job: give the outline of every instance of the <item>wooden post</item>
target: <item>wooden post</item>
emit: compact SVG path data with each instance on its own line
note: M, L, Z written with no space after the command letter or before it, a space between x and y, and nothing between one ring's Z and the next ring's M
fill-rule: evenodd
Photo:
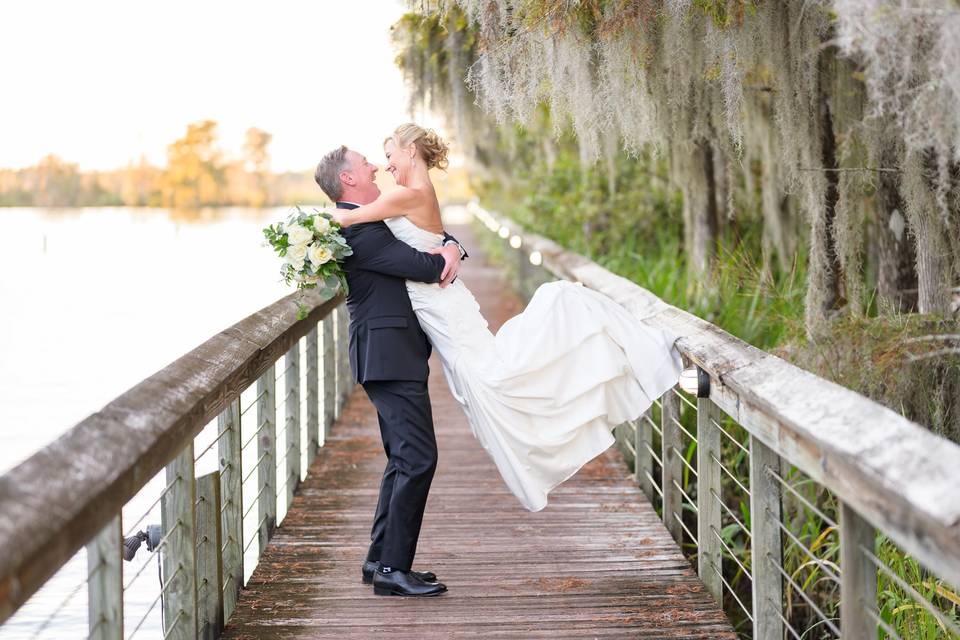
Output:
M631 464L633 455L628 447L627 442L629 441L631 445L633 440L631 432L632 423L628 422L624 422L616 426L613 431L617 447L620 451L627 465Z
M258 522L259 552L262 553L273 534L276 522L276 491L277 487L276 478L277 474L275 449L276 435L276 415L275 384L276 380L275 365L273 365L258 378L257 389L259 398L258 402L259 432L257 439L258 474Z
M345 348L343 344L342 335L343 320L342 315L343 304L333 310L332 315L334 322L334 384L335 388L334 401L334 419L338 420L340 416L341 402L343 395L342 381L343 375L343 362L341 351Z
M241 433L240 399L237 398L227 406L218 418L218 433L222 434L218 443L221 508L222 561L224 578L223 591L223 601L224 619L228 620L233 613L243 582L242 488Z
M86 546L89 581L88 586L88 611L89 639L94 640L121 640L123 636L122 542L121 517L118 513Z
M721 460L721 433L712 421L720 419L720 410L709 398L697 398L697 453L698 571L701 579L718 604L722 604L722 583L718 571L722 571L722 547L718 535L722 528L721 507L716 497L722 497L720 465L716 461Z
M841 583L840 606L842 639L847 640L875 637L877 633L876 624L867 612L872 611L878 618L876 586L877 588L876 567L861 548L874 552L875 548L875 532L872 526L855 511L845 503L841 503L840 516L840 551Z
M322 322L323 348L322 366L323 406L323 423L324 443L330 435L332 427L336 418L336 380L335 376L336 370L336 348L334 326L334 312L331 312Z
M319 419L320 411L318 350L318 326L316 326L306 335L306 406L307 440L306 446L307 454L307 463L308 469L315 458L319 444Z
M678 485L682 484L682 463L675 451L682 451L681 431L674 421L679 419L678 397L669 390L662 398L662 414L661 418L662 440L662 458L663 463L662 476L663 506L663 519L666 526L677 543L682 544L683 529L677 516L682 514L682 496L674 483Z
M623 435L623 424L625 423L620 423L611 429L611 435L615 438L614 447L622 453L623 453L624 436Z
M652 502L654 498L654 489L650 480L653 476L653 458L650 452L653 446L653 430L647 418L652 419L652 410L648 409L636 422L635 441L636 458L635 467L635 480L649 500Z
M301 454L300 439L300 408L300 345L298 341L291 346L286 355L285 380L285 454L281 457L285 459L285 505L288 509L292 502L295 491L300 481L300 458Z
M334 392L334 399L333 408L334 422L340 418L340 400L342 392L341 382L342 370L342 360L340 352L343 347L340 330L342 325L341 312L341 307L337 306L331 313L334 334L333 343L333 366Z
M161 510L163 536L170 534L161 550L163 571L162 575L165 586L163 604L165 625L164 636L176 640L195 640L197 632L197 605L195 549L195 508L194 447L191 439L178 456L166 466L166 481L170 489L163 497ZM176 526L178 531L170 533Z
M528 254L521 248L516 250L518 263L517 262L518 270L517 278L518 280L518 289L521 296L525 302L529 302L531 296L530 289L530 266Z
M344 405L352 389L352 376L349 363L349 316L345 304L341 304L337 308L337 361L338 365L337 372L337 419L341 416Z
M752 575L752 607L754 619L754 640L781 640L784 636L784 626L781 619L783 604L782 576L778 567L782 566L782 540L779 524L782 520L781 505L781 489L779 483L767 472L781 474L781 462L779 456L755 437L750 436L750 492Z
M196 553L197 608L198 620L198 638L205 640L214 640L219 637L224 625L223 569L221 557L222 534L220 512L221 505L220 482L220 475L217 470L196 479L197 506L196 511L196 526L197 530Z

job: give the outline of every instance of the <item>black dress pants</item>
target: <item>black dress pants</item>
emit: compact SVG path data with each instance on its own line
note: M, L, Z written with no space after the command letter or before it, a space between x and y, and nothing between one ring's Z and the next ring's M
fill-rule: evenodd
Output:
M377 410L383 446L388 460L381 483L379 497L371 533L371 543L366 558L403 571L411 570L421 527L426 501L437 463L437 448L426 381L369 381L362 384L364 389Z

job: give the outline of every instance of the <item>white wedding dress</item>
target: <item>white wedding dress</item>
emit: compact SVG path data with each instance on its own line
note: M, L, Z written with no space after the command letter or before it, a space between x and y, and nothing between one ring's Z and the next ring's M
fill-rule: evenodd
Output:
M416 316L439 356L452 393L465 412L473 433L493 460L510 490L530 512L546 507L548 493L615 442L611 429L625 421L638 418L655 400L677 383L682 367L681 356L673 345L676 336L637 321L625 308L599 292L563 280L540 285L524 311L503 324L496 335L491 333L475 299L460 277L444 290L438 285L407 281L407 288ZM418 227L403 216L385 220L395 237L423 252L441 244L443 237Z

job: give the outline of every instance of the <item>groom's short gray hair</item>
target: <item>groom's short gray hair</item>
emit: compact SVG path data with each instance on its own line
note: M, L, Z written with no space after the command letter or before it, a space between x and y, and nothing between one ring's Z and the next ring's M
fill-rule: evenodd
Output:
M315 181L334 204L341 198L343 190L339 176L342 171L348 168L346 154L348 149L344 144L336 149L327 153L318 164L315 173Z

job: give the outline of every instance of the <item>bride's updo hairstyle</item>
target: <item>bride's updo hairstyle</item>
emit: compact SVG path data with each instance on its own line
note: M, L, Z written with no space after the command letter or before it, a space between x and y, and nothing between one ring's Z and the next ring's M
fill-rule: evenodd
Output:
M446 170L448 166L448 158L449 146L431 129L426 129L414 123L406 123L396 128L392 136L388 137L383 141L392 140L398 148L404 148L413 142L426 164L428 169L435 168Z

